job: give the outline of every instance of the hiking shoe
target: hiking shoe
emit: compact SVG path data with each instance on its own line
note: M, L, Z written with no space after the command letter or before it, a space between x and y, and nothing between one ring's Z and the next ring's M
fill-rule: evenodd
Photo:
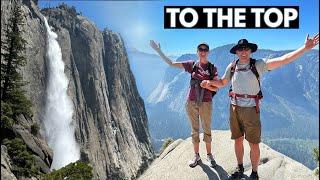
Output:
M237 167L235 172L231 175L230 179L244 179L245 178L244 175L244 168L241 168Z
M199 155L200 154L195 154L192 160L189 161L189 166L193 168L198 165L201 161L201 159Z
M253 171L250 176L250 180L259 180L259 177L257 173L253 173Z
M216 167L217 165L216 161L214 159L212 154L207 154L207 160L211 166L212 167Z

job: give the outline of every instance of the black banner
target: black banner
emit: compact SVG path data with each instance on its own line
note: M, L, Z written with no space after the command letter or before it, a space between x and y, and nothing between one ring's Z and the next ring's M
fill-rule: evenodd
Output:
M253 29L257 28L264 29L275 28L280 29L278 28L286 29L299 28L299 6L164 6L164 28L168 29L200 28L205 29Z

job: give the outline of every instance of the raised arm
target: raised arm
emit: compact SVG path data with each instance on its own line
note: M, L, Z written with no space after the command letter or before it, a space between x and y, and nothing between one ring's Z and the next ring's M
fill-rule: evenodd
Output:
M309 39L309 35L307 35L304 45L296 50L286 54L280 57L274 58L267 61L267 66L268 70L272 70L282 66L283 65L287 64L295 60L301 56L306 52L310 50L314 47L319 43L319 32L318 34L313 37L314 38Z
M167 64L173 67L182 68L184 68L182 64L183 63L178 62L174 62L169 58L161 51L160 44L155 42L156 41L150 40L150 45L159 55Z

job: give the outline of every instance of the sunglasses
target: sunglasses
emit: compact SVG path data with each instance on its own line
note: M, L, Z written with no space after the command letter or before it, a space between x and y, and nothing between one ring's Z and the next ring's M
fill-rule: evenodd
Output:
M239 51L247 51L251 49L248 47L240 47L236 50Z
M203 52L207 52L210 51L206 48L198 48L198 51Z

